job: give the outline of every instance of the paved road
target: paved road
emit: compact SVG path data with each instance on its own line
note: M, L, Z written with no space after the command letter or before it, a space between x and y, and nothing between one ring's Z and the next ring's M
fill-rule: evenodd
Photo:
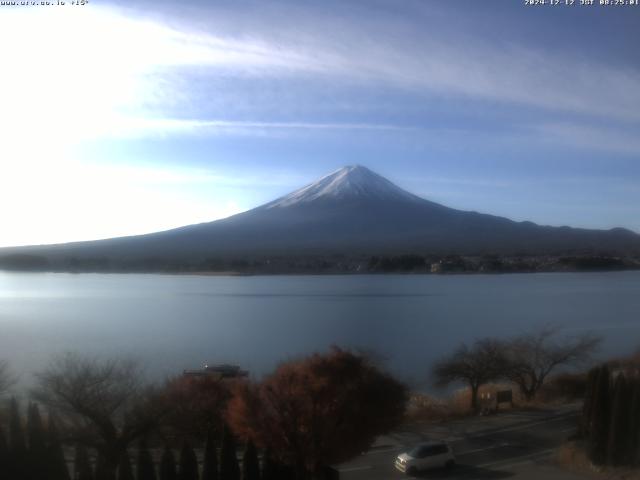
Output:
M554 466L551 458L554 450L575 432L578 415L578 407L573 405L552 411L524 412L506 412L495 416L474 418L438 426L419 425L380 439L370 451L355 459L338 467L344 480L389 480L406 478L404 474L396 470L393 464L396 456L419 442L430 439L445 439L452 445L458 464L451 472L433 471L419 474L420 478L457 479L499 479L511 477L522 479L568 480L582 478L578 475L566 472Z

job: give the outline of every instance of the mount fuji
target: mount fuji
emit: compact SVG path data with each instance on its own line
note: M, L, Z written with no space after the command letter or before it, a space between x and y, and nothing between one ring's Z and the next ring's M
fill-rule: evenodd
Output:
M590 254L640 254L640 235L626 229L594 230L565 227L540 226L531 222L517 222L501 217L449 208L411 194L363 166L346 166L307 186L259 207L224 219L151 234L68 244L0 249L0 255L28 254L43 256L53 265L69 258L81 259L101 258L115 264L154 258L180 262L195 262L210 258L260 258L314 255L360 255L417 253L422 254L464 254L469 255L491 253L504 255L519 254L537 255Z

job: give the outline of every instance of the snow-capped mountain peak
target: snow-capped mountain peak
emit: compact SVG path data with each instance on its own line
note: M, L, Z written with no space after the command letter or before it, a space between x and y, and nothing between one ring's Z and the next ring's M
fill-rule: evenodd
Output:
M390 181L361 165L352 165L343 167L336 171L321 178L317 181L276 200L265 206L267 208L287 207L299 204L303 204L323 200L367 199L384 200L396 200L415 201L419 198L395 185Z

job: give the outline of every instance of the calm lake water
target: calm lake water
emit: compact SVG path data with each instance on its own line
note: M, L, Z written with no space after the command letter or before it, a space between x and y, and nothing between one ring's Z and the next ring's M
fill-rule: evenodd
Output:
M548 323L559 324L567 335L593 329L606 337L600 356L628 353L640 346L640 272L559 274L472 275L286 276L224 277L122 274L56 274L0 272L0 358L7 358L26 384L34 371L45 367L52 354L66 351L138 357L144 364L149 374L155 378L180 372L184 368L197 368L205 362L238 363L257 377L269 372L280 361L313 351L325 350L332 344L376 350L387 357L387 367L417 388L426 388L429 367L433 360L455 348L461 342L484 336L506 336L524 332Z

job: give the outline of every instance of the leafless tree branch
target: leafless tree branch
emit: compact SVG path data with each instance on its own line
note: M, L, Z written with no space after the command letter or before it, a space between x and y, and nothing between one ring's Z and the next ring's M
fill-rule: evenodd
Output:
M507 361L504 376L517 385L524 396L530 400L534 398L550 373L560 367L580 365L588 361L601 342L602 338L589 332L573 337L558 337L558 328L546 327L537 332L518 336L507 343Z
M505 350L503 342L490 338L486 338L477 341L469 347L464 343L451 355L436 363L432 370L432 374L436 385L442 387L454 382L462 382L467 384L471 390L471 405L472 409L477 409L477 395L480 386L498 378L503 374L503 368L506 363Z
M54 358L49 367L36 375L37 383L32 392L33 398L55 410L63 419L70 433L70 437L100 450L110 467L114 470L121 454L133 440L144 435L156 426L160 417L159 412L154 409L153 399L141 382L141 372L137 362L125 359L115 359L101 360L73 354L65 354Z

